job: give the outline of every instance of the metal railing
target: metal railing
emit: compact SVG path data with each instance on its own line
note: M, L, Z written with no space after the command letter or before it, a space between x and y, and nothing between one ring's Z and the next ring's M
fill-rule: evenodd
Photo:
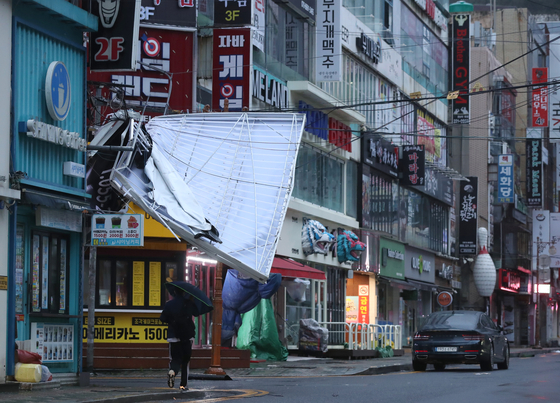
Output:
M374 349L378 347L383 347L390 346L394 349L402 349L402 330L400 325L383 325L355 323L337 322L319 322L319 326L326 327L329 331L329 348L345 348L347 342L347 348L351 350L359 350ZM346 340L341 344L332 344L330 340L338 340ZM336 337L331 337L332 333Z

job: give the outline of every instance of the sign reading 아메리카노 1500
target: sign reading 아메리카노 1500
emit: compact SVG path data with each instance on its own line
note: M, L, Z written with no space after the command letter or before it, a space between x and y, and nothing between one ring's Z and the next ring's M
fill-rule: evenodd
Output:
M453 37L454 43L452 56L453 58L453 76L452 91L460 91L458 97L452 101L453 124L468 124L470 120L470 103L469 92L470 70L470 14L453 15Z
M476 254L477 250L477 220L478 186L478 177L467 177L468 181L460 181L460 191L459 236L459 251L460 255L467 255Z

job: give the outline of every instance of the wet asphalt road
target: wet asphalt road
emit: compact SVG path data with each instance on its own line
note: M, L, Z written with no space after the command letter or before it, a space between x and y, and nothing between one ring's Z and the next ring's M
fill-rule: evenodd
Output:
M219 390L232 389L256 392L250 398L252 402L263 403L283 401L292 402L372 402L455 403L495 403L560 402L560 353L539 355L532 358L511 358L509 370L494 370L490 372L482 372L478 366L467 366L461 365L449 366L444 372L437 372L429 365L427 372L403 372L373 376L336 376L309 378L286 377L282 378L235 378L230 381L207 381L191 380L189 386L194 389ZM165 387L165 379L127 379L127 385L138 382L139 387ZM94 383L104 387L121 385L124 379L96 379ZM215 401L231 400L223 397ZM175 402L180 402L182 398L176 398ZM238 400L247 400L248 396Z

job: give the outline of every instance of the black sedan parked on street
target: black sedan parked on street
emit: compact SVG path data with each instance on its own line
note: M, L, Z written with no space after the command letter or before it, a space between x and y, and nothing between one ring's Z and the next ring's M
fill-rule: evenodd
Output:
M482 370L491 372L496 362L498 369L508 369L510 356L508 341L501 327L497 326L485 313L474 311L440 311L428 315L420 330L414 335L412 351L412 362L414 371L425 371L428 364L433 364L436 371L444 370L447 364L479 364Z

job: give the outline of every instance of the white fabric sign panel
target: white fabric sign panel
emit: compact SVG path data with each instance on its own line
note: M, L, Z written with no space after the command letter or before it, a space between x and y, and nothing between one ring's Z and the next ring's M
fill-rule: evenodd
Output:
M261 282L267 281L276 250L278 237L280 233L293 187L295 165L306 115L285 113L204 113L199 114L160 116L152 119L146 126L147 133L137 130L129 145L135 145L135 152L124 152L111 176L113 187L175 233L213 258ZM148 151L141 156L143 148Z
M342 41L341 37L342 25L342 0L317 0L317 7L316 44L316 81L341 81L342 77Z

